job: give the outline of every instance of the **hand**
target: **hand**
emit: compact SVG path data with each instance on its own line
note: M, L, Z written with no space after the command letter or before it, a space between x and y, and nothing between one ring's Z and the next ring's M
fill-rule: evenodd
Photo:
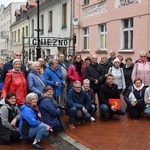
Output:
M55 86L58 86L59 82L55 82Z
M111 110L114 111L116 111L116 107L115 106L111 106Z
M132 101L131 104L131 106L134 106L138 103L133 101Z
M87 111L85 107L82 108L83 113L87 113Z
M16 125L17 119L15 118L11 121L11 125L15 127Z
M98 85L98 80L96 78L94 83L97 85Z

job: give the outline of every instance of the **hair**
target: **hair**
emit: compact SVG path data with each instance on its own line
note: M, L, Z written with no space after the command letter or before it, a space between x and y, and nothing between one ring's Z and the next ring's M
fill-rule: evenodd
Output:
M16 97L16 93L12 92L8 92L6 96L6 99L9 99L14 96Z
M83 82L83 84L88 83L90 83L90 80L88 79L84 79Z
M126 63L129 59L130 60L132 61L132 58L131 57L127 57L125 60Z
M83 62L81 54L76 54L73 59L72 64L76 64L76 60L77 56L80 56L81 60L81 62Z
M50 90L52 90L54 89L50 86L45 86L43 92L45 93Z
M117 59L118 57L120 61L123 61L123 56L121 55L117 55Z
M39 64L37 65L41 66L41 63L37 61L34 61L32 64L32 69L35 65Z
M35 93L32 92L30 93L26 96L26 103L30 103L34 96L36 96L38 99L38 95Z
M135 80L134 78L134 85L136 82L137 81L139 80L142 84L142 79L140 78L136 78Z
M12 64L14 65L15 62L21 62L21 60L17 58L18 59L14 59Z
M102 56L99 63L102 63L103 65L103 59L106 58L107 59L107 63L108 63L108 59L107 56Z
M89 60L90 61L92 60L88 57L87 57L83 60L85 61Z
M58 53L58 57L60 57L60 55L64 55L64 53L60 52Z
M74 86L78 84L82 85L81 84L81 82L77 80L73 83L73 87Z
M108 79L108 77L115 77L111 74L107 74L106 79Z
M50 59L49 66L51 66L55 63L54 62L58 61L57 62L59 61L56 59L52 59L51 61Z
M140 54L140 56L146 55L145 56L148 54L144 51L143 50Z

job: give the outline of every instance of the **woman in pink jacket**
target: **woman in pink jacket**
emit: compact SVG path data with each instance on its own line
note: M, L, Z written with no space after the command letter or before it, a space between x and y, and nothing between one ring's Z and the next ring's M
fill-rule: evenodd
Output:
M132 79L134 82L134 79L139 78L141 78L143 82L146 87L150 86L150 63L147 59L147 57L146 52L141 52L140 55L140 57L136 62L133 69L132 75Z

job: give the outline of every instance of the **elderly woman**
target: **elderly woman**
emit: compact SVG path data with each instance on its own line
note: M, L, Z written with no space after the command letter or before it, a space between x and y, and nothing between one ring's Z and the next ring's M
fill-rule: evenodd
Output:
M141 78L143 82L144 86L148 87L150 84L150 76L149 78L150 72L150 63L147 59L147 55L146 52L141 52L140 55L140 57L135 64L133 70L132 75L132 79L134 82L134 79L139 78Z
M14 59L13 62L13 69L9 70L7 74L6 75L5 82L4 80L4 85L2 91L2 98L5 98L8 92L15 92L17 97L16 102L18 106L20 106L24 104L25 102L25 97L27 94L27 83L24 72L21 71L21 60L19 59Z
M46 137L49 135L49 131L53 131L51 127L48 125L41 122L42 120L41 115L38 108L37 103L38 99L38 95L35 93L29 93L26 97L26 105L25 103L22 107L21 105L21 113L19 125L19 131L22 137L26 139L33 138L34 138L33 147L38 149L42 149L44 148L40 143L40 141L43 136Z
M129 106L129 113L132 118L137 118L137 119L141 118L141 114L145 107L144 101L144 97L145 89L143 82L142 84L142 79L138 78L137 77L134 81L134 84L129 87L127 92L125 94L124 98L126 102Z
M118 88L118 91L119 95L124 92L125 88L126 88L124 74L123 70L120 66L120 62L121 63L119 59L120 58L116 58L114 61L114 66L109 68L108 74L112 74L114 77L114 83L117 84Z
M20 117L20 112L17 106L16 105L16 94L12 92L9 92L6 96L6 98L0 101L0 107L1 105L0 112L0 144L6 144L14 142L20 140L20 135L18 131L18 123L17 123Z
M43 90L46 84L45 78L44 76L40 71L41 66L40 62L34 61L36 62L33 62L31 71L30 72L28 75L27 80L28 84L28 88L30 92L33 92L36 93L40 98L43 94Z
M61 112L60 108L63 108L63 106L59 105L57 105L57 103L53 98L53 96L54 92L52 87L50 86L48 86L44 88L44 96L40 98L39 102L38 103L39 107L44 123L45 123L52 127L54 131L60 131L64 130L63 128L63 124L60 119L62 118L60 118L61 116Z

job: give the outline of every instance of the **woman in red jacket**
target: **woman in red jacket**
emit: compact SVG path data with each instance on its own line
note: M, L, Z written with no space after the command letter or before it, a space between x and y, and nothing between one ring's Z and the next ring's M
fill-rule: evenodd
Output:
M2 98L5 98L8 92L12 92L16 93L17 98L16 101L17 105L20 106L25 103L25 98L27 94L27 83L24 72L21 71L21 60L19 59L14 59L13 64L13 69L9 70L7 74L6 75L5 82L4 80L4 85L2 91Z

